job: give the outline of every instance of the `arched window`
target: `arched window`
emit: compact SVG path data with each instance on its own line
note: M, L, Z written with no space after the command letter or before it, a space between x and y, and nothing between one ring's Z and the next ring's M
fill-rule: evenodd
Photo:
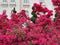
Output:
M29 3L29 0L24 0L24 3Z
M15 0L11 0L11 2L15 2Z

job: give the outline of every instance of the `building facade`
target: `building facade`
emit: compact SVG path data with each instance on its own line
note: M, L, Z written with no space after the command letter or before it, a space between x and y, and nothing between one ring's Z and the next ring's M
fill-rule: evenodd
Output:
M18 12L23 9L26 10L26 14L31 17L31 13L32 9L31 9L33 5L33 3L38 3L43 2L43 6L46 6L48 9L53 10L53 6L51 0L0 0L0 13L2 13L4 9L5 11L6 9L8 17L10 17L11 12L14 7L15 7L17 12Z

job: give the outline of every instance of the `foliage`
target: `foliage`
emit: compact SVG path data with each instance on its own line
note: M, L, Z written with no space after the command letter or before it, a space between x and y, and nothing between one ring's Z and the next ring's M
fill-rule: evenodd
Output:
M15 11L15 6L12 11L13 13L17 13L16 9Z

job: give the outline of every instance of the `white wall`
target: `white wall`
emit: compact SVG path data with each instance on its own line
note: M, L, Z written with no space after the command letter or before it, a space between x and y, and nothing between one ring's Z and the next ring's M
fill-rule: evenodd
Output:
M15 3L12 3L11 4L10 0L6 0L9 2L5 3L6 4L9 5L5 8L1 6L4 6L1 4L5 4L2 2L2 0L0 0L0 12L1 14L3 10L6 9L7 11L8 16L10 17L11 9L12 11L13 7L15 7L18 12L23 9L29 11L29 15L31 18L32 14L31 16L32 8L33 4L35 3L39 3L40 0L29 0L29 3L24 3L24 0L15 0ZM53 10L53 4L52 6L51 0L45 0L46 7L48 7L48 9ZM14 6L15 4L17 6ZM12 4L13 6L10 5Z
M15 0L15 2L11 2L11 0L7 0L7 2L3 2L3 0L0 0L0 15L3 11L4 10L8 11L7 12L8 17L10 18L12 9L15 7L18 12L20 9L20 0L16 1L18 0ZM5 6L6 5L8 6Z

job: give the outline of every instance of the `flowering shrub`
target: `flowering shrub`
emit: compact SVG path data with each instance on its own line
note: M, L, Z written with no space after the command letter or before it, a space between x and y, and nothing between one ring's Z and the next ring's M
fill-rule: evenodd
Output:
M56 20L54 21L50 18L53 14L51 10L50 10L45 7L43 8L44 7L40 4L34 3L33 7L34 7L33 11L35 12L36 16L37 16L35 20L34 21L36 22L31 21L31 19L30 18L26 16L25 10L20 11L22 12L16 13L12 13L11 15L11 19L7 18L6 12L5 11L1 14L0 15L0 45L60 45L60 22L59 24L60 20L59 17L60 19L59 15L60 17L59 13L60 15L59 11L60 13L59 9L60 11L59 6L57 3L59 3L58 1L56 4L56 0L52 0L54 5L58 7L55 8L55 10L57 14ZM23 24L26 23L26 27L23 27ZM42 12L43 14L43 15L39 13Z

